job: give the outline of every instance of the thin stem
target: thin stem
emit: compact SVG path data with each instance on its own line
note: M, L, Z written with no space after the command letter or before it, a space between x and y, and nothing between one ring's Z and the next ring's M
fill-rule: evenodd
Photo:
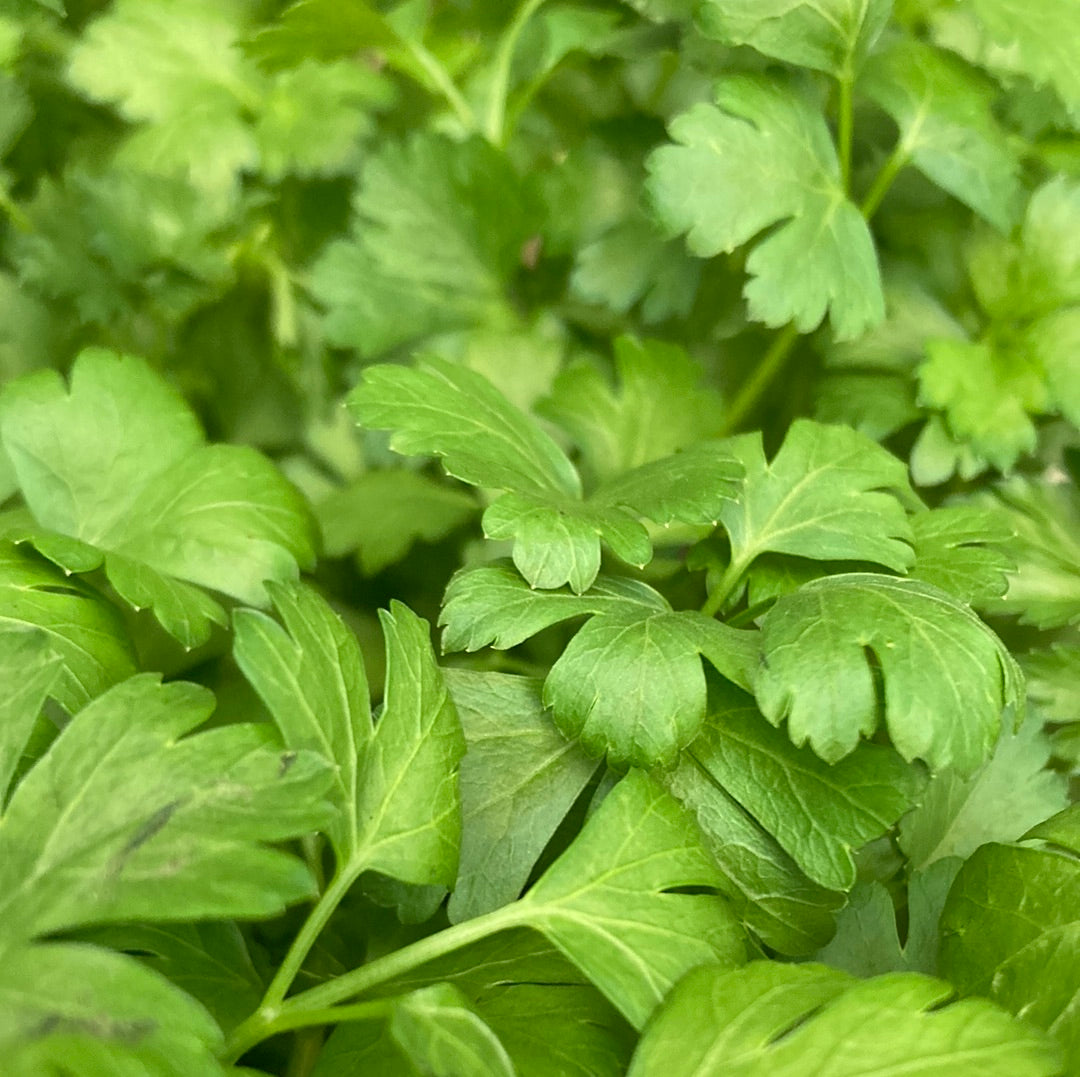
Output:
M455 113L465 129L470 132L475 131L477 126L476 116L471 106L462 94L445 68L432 53L415 41L408 40L406 44L410 53L429 77Z
M716 587L710 591L700 612L709 617L715 616L722 608L737 586L751 559L742 558L733 560L729 563Z
M261 1004L260 1011L272 1010L280 1006L319 935L362 868L362 864L355 870L344 871L336 875L321 896L302 926L268 988Z
M898 174L909 162L909 154L903 142L898 142L894 149L876 176L860 207L863 217L868 221L873 217Z
M546 0L524 0L504 33L496 55L489 95L488 109L485 124L485 136L495 145L502 145L505 135L505 123L510 74L513 57L520 35L528 21Z
M314 1024L324 1024L330 1021L359 1019L341 1014L362 1013L362 1008L374 1003L338 1008L336 1004L444 955L506 929L527 923L527 912L518 902L453 926L386 955L319 986L291 997L278 1005L264 1005L235 1029L224 1046L221 1056L227 1062L235 1061L259 1042L282 1031Z
M271 1016L260 1011L236 1028L222 1052L222 1061L227 1064L233 1064L258 1043L271 1036L294 1030L362 1020L383 1019L391 1013L392 999L376 999L346 1006L277 1011ZM253 1018L261 1018L257 1023Z
M845 192L850 191L853 125L853 77L845 73L839 77L838 140L838 152L842 184Z
M774 340L751 376L742 386L727 410L723 430L725 434L733 432L741 422L757 403L783 365L799 335L793 324L789 324Z

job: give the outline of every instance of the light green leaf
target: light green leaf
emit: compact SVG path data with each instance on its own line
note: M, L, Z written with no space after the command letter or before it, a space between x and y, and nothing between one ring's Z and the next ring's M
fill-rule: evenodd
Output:
M719 887L722 879L702 848L692 817L651 776L634 770L611 791L571 845L516 905L523 922L541 931L580 968L638 1030L674 984L689 969L706 962L739 963L745 959L745 944L741 929L723 899L706 893L670 893L679 887Z
M1007 574L1016 564L1005 551L1013 536L1012 530L996 514L971 506L941 507L916 514L909 518L914 536L915 562L908 575L940 588L970 604L1000 597L1008 587Z
M932 181L977 212L1003 232L1008 232L1019 214L1022 192L1019 177L1019 162L992 110L998 95L992 83L946 53L910 38L898 38L876 55L859 82L860 89L891 115L900 128L900 145L916 167Z
M326 831L340 860L347 860L357 853L360 841L357 813L360 760L372 737L368 685L359 646L345 625L313 591L303 587L287 588L272 585L271 594L284 628L263 613L238 609L234 615L234 656L238 666L266 704L289 749L315 751L335 764L329 797L338 812Z
M695 817L704 845L723 875L722 889L738 916L761 941L783 955L807 956L826 943L835 930L835 913L844 905L844 895L816 884L806 877L776 840L754 820L696 759L694 749L682 753L675 767L663 773L662 779L669 790Z
M1037 705L1039 713L1051 721L1064 724L1080 722L1080 644L1073 645L1054 643L1049 648L1029 651L1021 659L1026 678L1029 700Z
M334 846L340 877L354 879L364 870L376 870L406 883L450 885L456 876L461 827L457 772L465 747L458 719L432 652L426 623L398 602L379 614L386 642L387 667L384 710L372 729L367 683L359 647L354 637L323 600L306 588L274 588L274 601L285 628L256 611L237 611L235 653L238 664L269 708L289 748L318 750L337 765L331 795L339 814L326 831Z
M245 43L246 51L268 67L293 67L312 57L324 60L335 60L353 56L364 49L384 47L397 43L398 37L383 17L361 0L352 0L346 6L334 0L295 0L272 22L263 27Z
M114 608L90 589L23 548L0 541L0 622L5 628L36 627L45 633L52 651L61 657L62 669L50 692L66 710L73 713L111 686L135 672L134 654L122 621Z
M977 504L990 510L1016 533L1016 540L1010 551L1017 563L1017 570L1010 574L1008 590L1004 597L981 601L980 607L990 613L1018 616L1021 624L1031 624L1043 629L1059 627L1080 621L1080 496L1071 484L1016 477L979 496Z
M706 714L706 682L699 655L708 659L723 675L748 688L751 666L756 662L757 634L733 629L694 611L660 612L630 606L625 610L595 616L576 634L551 669L544 686L544 702L553 709L556 723L565 736L578 739L589 754L607 756L614 765L650 766L669 765L700 730Z
M401 560L417 541L436 542L466 523L477 511L477 502L469 494L410 470L390 469L365 473L351 483L332 492L314 507L323 537L323 552L331 558L354 552L365 575L374 575Z
M566 430L581 449L585 465L596 479L605 480L719 434L722 429L721 401L715 391L701 384L702 370L681 347L656 340L639 341L628 335L614 340L614 385L592 364L583 361L569 365L557 376L550 396L537 407L538 412Z
M889 20L893 0L706 0L699 9L698 19L703 31L731 45L748 45L767 55L790 63L812 68L851 80Z
M678 985L642 1039L628 1074L633 1077L662 1073L674 1077L706 1074L722 1065L725 1077L794 1077L812 1072L821 1077L865 1077L891 1071L944 1077L957 1072L992 1074L996 1077L1053 1077L1060 1072L1058 1053L1047 1039L984 1000L951 1001L954 991L948 983L915 974L897 973L861 981L823 966L757 962L732 971L710 966L695 970Z
M687 749L694 762L725 790L774 837L810 879L832 890L851 890L857 876L852 852L883 833L912 805L924 782L921 774L888 749L867 744L831 767L807 749L797 749L782 732L773 728L762 718L751 697L732 691L725 692L699 737Z
M912 498L904 463L865 436L843 426L829 426L798 419L790 426L783 444L771 462L766 461L760 433L748 434L731 440L728 445L747 473L740 501L724 505L719 517L731 540L732 564L747 568L761 552L783 553L820 560L847 559L878 563L901 572L913 562L911 527L900 498Z
M797 746L807 743L826 761L835 763L854 750L861 736L870 737L883 722L897 751L907 760L924 759L935 769L950 767L969 774L988 758L1000 731L1002 709L1009 704L1022 709L1023 692L1020 668L998 638L964 605L927 583L872 574L850 573L813 581L794 593L781 597L763 619L761 639L763 658L754 687L759 707L774 726L786 718L788 735Z
M5 925L0 945L6 950L32 937L81 926L145 918L161 920L278 915L286 904L311 895L315 882L300 860L265 844L304 835L327 821L327 805L321 798L331 778L326 764L310 753L280 751L264 726L231 725L184 737L209 716L214 700L204 688L178 682L163 686L152 675L140 675L115 686L77 714L19 784L6 807L0 832L0 917Z
M60 674L61 657L50 648L47 634L38 630L8 629L0 632L0 682L4 687L4 695L0 703L0 815L3 810L10 784L46 698Z
M499 649L509 649L556 623L584 614L625 611L636 606L647 612L670 612L670 606L660 594L646 584L623 577L600 575L587 593L579 595L567 590L535 592L514 570L504 565L497 564L458 571L448 585L439 622L444 627L443 652L476 650L489 645Z
M6 1077L40 1077L44 1074L68 1073L86 1077L221 1077L226 1073L213 1054L221 1042L221 1032L205 1011L191 997L133 959L83 944L65 942L23 946L6 951L0 966L0 1046Z
M356 214L351 236L333 240L312 266L311 291L327 311L324 330L331 343L356 349L368 358L437 332L477 325L512 326L517 321L505 292L519 266L522 247L538 227L535 210L508 158L484 140L476 139L458 143L431 134L418 134L405 144L389 143L365 161L354 203Z
M541 701L541 683L535 679L503 674L447 670L447 682L462 722L468 748L461 765L462 838L460 867L447 912L454 923L488 912L518 898L539 856L596 769L596 763L557 732Z
M1036 15L1020 0L974 0L972 8L992 40L1008 49L1015 65L1038 83L1048 83L1057 93L1075 118L1080 118L1080 61L1071 45L1080 31L1080 4L1075 0L1056 0L1051 4L1041 5Z
M705 446L643 465L608 482L584 500L580 480L570 460L534 420L516 408L481 375L442 360L428 359L420 370L386 365L370 368L348 401L355 417L366 426L392 429L391 448L406 454L429 453L443 457L447 472L472 484L507 490L484 512L483 525L488 538L514 540L513 561L532 586L550 590L567 583L579 594L592 586L601 565L601 539L619 559L641 567L652 557L652 546L640 515L665 523L677 519L689 522L713 521L723 505L736 495L741 469L722 446Z
M86 930L79 933L79 940L131 954L143 965L161 975L198 1001L208 1010L221 1030L228 1033L258 1008L266 987L256 970L243 935L235 923L228 922L169 924L126 924Z
M989 344L949 340L931 340L926 343L927 360L919 367L920 403L944 411L946 423L953 436L1002 471L1009 471L1021 456L1033 452L1037 443L1037 432L1029 414L1047 410L1047 396L1042 372L1031 356L1018 351L992 348Z
M224 622L221 607L186 584L210 588L256 605L267 601L264 580L287 580L314 560L309 512L302 498L265 458L246 446L205 445L193 412L144 362L93 348L77 357L68 391L55 371L42 371L8 386L0 403L0 430L28 506L41 527L95 548L119 594L131 603L152 607L164 627L189 647L207 640L212 621ZM35 543L50 557L48 538L40 542ZM91 561L79 565L78 572L97 566Z
M964 993L988 994L1052 1033L1065 1049L1068 1073L1080 1063L1080 924L1076 918L1080 903L1080 872L1075 857L1052 849L990 844L980 847L963 866L950 893L942 917L941 970ZM1068 827L1051 826L1046 836L1049 841L1067 837L1054 832ZM1073 808L1064 815L1076 815Z
M648 188L655 211L670 234L687 233L689 250L702 258L733 251L775 225L750 251L745 265L750 279L744 291L752 318L775 328L790 322L803 334L816 328L828 312L835 339L854 339L884 318L884 304L874 244L863 216L844 194L837 156L822 114L808 88L795 80L735 74L721 79L716 92L717 107L701 103L672 120L669 131L674 144L662 147L650 155Z
M1063 809L1068 803L1066 778L1046 768L1052 745L1033 715L1014 733L1006 722L992 757L977 773L966 779L949 770L934 776L924 792L920 805L901 822L899 843L914 868L924 867L943 857L967 858L984 842L1008 842L1020 839L1030 827Z

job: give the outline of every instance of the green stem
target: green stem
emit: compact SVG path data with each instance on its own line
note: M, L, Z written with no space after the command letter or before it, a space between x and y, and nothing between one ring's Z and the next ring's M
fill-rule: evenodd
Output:
M715 616L723 607L741 579L752 558L739 558L731 561L725 570L717 586L711 590L701 608L701 612L709 617Z
M489 95L488 111L485 123L485 136L495 145L502 145L505 135L505 123L510 74L513 57L520 35L528 21L546 0L524 0L504 33L496 55Z
M751 376L742 386L727 410L723 430L724 434L732 433L757 403L773 379L782 367L799 335L793 324L789 324L774 340Z
M356 869L338 873L323 893L302 926L267 990L260 1006L260 1011L275 1010L280 1006L319 935L362 869L361 863Z
M845 193L850 191L853 125L853 77L847 74L839 76L838 141L838 152L842 183Z
M909 154L901 141L896 146L876 176L860 207L863 217L868 221L873 217L898 174L909 162Z
M261 1011L241 1024L233 1033L222 1052L222 1061L228 1065L234 1064L255 1045L271 1036L294 1030L362 1020L383 1019L391 1013L392 999L376 999L351 1005L288 1011L278 1011L270 1015ZM254 1017L261 1017L256 1023Z
M362 1003L355 1007L337 1007L336 1004L469 944L504 930L527 924L527 912L519 901L482 916L460 923L386 955L317 987L312 988L276 1005L264 1005L236 1028L225 1045L221 1057L226 1061L235 1061L259 1042L280 1032L309 1025L328 1023L327 1014L330 1021L359 1019L346 1015L372 1004Z
M29 218L12 198L4 187L0 184L0 211L6 213L14 226L20 231L26 233L33 231L33 225Z
M472 108L460 91L448 72L433 54L417 42L408 40L406 45L410 53L434 84L455 113L464 128L470 132L475 131L477 126L476 117Z

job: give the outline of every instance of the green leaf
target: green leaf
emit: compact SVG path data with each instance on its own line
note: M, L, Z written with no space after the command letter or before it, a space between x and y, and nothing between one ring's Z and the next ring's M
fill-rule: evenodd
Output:
M947 340L931 340L926 343L927 360L918 370L921 403L944 411L949 431L961 442L1002 471L1009 471L1021 456L1033 452L1037 443L1036 429L1028 413L1046 410L1046 391L1041 371L1031 357L1021 352L994 349L989 344Z
M326 764L310 753L281 751L263 726L234 725L182 737L209 717L214 699L204 688L179 682L162 686L153 675L140 675L115 686L77 714L17 787L6 808L0 830L0 914L5 928L0 944L6 951L35 936L81 926L145 918L158 920L277 915L287 904L311 895L315 885L307 868L295 857L266 845L306 834L325 822L327 811L322 796L331 778Z
M255 605L267 601L264 581L295 578L298 563L309 566L314 560L309 513L302 498L265 458L246 446L205 445L195 415L143 361L92 348L81 354L72 368L70 391L53 371L42 371L8 386L0 403L0 431L31 513L43 529L76 539L98 551L97 561L59 559L62 568L83 572L101 563L120 596L137 607L151 606L164 628L189 647L207 640L212 622L225 623L222 608L189 584L210 588ZM34 542L51 557L48 535L42 541Z
M807 956L826 943L835 930L835 913L844 903L844 895L816 884L806 877L780 845L735 800L697 760L695 749L682 753L675 767L663 774L663 781L672 794L694 815L704 845L723 876L722 889L738 917L768 946L784 955Z
M898 973L861 981L822 966L756 962L734 971L708 966L694 971L679 984L641 1040L628 1074L632 1077L661 1072L675 1077L708 1072L721 1058L725 1076L738 1077L768 1073L772 1077L787 1077L811 1071L823 1077L864 1077L892 1070L925 1075L967 1072L1012 1077L1052 1077L1059 1072L1057 1054L1047 1039L984 1000L951 1001L953 990L948 984L915 974Z
M746 953L741 929L723 899L709 894L669 892L681 887L718 887L722 880L702 848L692 818L657 782L642 771L633 771L611 791L571 845L517 904L524 922L541 931L565 953L617 1007L638 1030L674 984L688 970L705 962L741 963Z
M1016 66L1038 83L1047 83L1056 91L1075 119L1080 117L1080 64L1070 44L1080 32L1080 4L1075 0L1064 0L1039 10L1039 17L1033 19L1031 10L1018 0L975 0L972 7L979 20L992 40L1009 49Z
M111 686L135 672L134 654L122 622L115 608L90 589L23 548L0 541L0 622L6 627L34 627L44 632L54 653L60 657L63 666L50 692L66 710L73 713Z
M821 425L808 420L795 420L771 463L766 460L760 434L747 434L731 440L728 445L747 473L740 501L724 505L719 517L731 540L732 564L745 569L761 553L774 552L821 560L842 559L869 561L903 572L913 561L911 528L900 497L912 498L904 463L866 437L846 427Z
M946 53L909 38L898 38L876 55L859 82L859 88L891 116L900 128L900 145L916 167L932 181L977 212L1003 232L1008 232L1018 216L1022 194L1019 178L1019 162L992 110L998 96L991 82Z
M703 258L734 250L775 225L750 253L745 264L751 279L744 290L752 319L776 327L792 322L803 334L816 328L828 312L835 339L853 339L883 319L884 305L874 244L864 218L844 193L837 156L822 114L808 88L795 80L735 74L721 79L715 92L718 107L700 103L674 119L668 129L675 144L662 147L650 155L648 189L656 213L671 234L688 233L689 251Z
M470 919L514 900L520 895L538 858L597 767L577 746L560 736L541 702L541 683L536 679L504 674L449 670L446 679L462 722L468 748L461 765L462 836L460 866L447 912L452 922Z
M914 539L915 563L908 575L946 591L965 602L975 604L1000 597L1008 587L1007 574L1016 564L1005 551L1013 536L1012 530L994 513L970 506L940 508L914 514L910 519Z
M595 365L582 361L569 365L557 376L550 395L536 410L568 432L579 447L590 474L602 481L721 433L721 403L717 393L701 384L703 371L682 348L656 340L639 341L627 335L616 338L613 345L615 382L612 386Z
M0 968L0 1049L8 1077L37 1077L49 1073L69 1073L87 1077L223 1077L224 1071L213 1055L221 1040L221 1032L205 1011L191 997L131 958L82 944L64 942L15 947L5 952Z
M1067 784L1063 776L1046 769L1052 746L1033 715L1014 733L1006 722L992 757L977 773L966 779L948 770L934 776L924 792L920 805L901 822L899 843L914 868L924 867L943 857L968 858L978 846L990 841L1005 842L1019 840L1031 826L1058 812L1067 805Z
M1046 649L1030 651L1021 658L1027 683L1029 700L1037 705L1039 713L1051 721L1061 723L1072 723L1080 721L1080 646L1056 643Z
M323 551L326 556L337 557L354 552L365 575L372 576L401 560L417 541L436 542L465 524L478 509L473 496L415 472L401 469L369 471L349 484L332 492L314 507L323 537Z
M211 922L198 924L125 924L86 930L79 933L79 940L130 953L143 965L170 981L204 1006L222 1031L228 1033L258 1008L265 986L255 968L243 935L234 922Z
M762 620L762 661L754 688L760 710L776 726L786 718L788 735L797 746L807 743L827 762L837 762L854 750L860 738L872 736L883 722L901 757L925 759L934 769L949 767L969 774L988 758L1000 731L1001 710L1007 705L1022 708L1022 677L1018 665L998 638L964 605L929 584L873 574L849 573L814 581L794 593L781 597Z
M706 713L706 683L699 656L704 656L719 672L742 687L749 687L751 671L757 657L756 632L736 630L694 611L673 611L660 594L644 584L602 576L595 587L584 595L532 591L524 581L505 568L490 566L459 573L448 587L441 622L446 625L444 649L475 648L491 643L500 648L510 647L546 627L582 613L595 614L577 634L551 668L545 683L544 702L553 709L556 724L567 737L579 738L587 751L599 755L606 751L613 762L647 766L668 761L697 734Z
M675 519L700 523L715 519L723 504L736 495L741 469L721 445L703 445L621 474L583 501L580 477L566 455L535 421L516 408L482 376L445 361L429 358L419 370L384 365L369 369L348 400L354 415L365 426L393 429L390 445L400 453L441 455L447 472L470 483L509 491L492 503L482 518L486 534L493 539L514 539L513 561L532 586L550 590L567 583L579 594L591 587L600 569L602 539L621 560L641 566L651 558L653 548L639 515L664 523Z
M856 752L830 767L807 749L796 748L786 736L766 723L749 696L728 690L698 738L687 749L692 759L777 840L809 878L832 890L851 890L857 875L852 852L887 831L913 803L923 784L922 776L887 748L864 744Z
M334 0L297 0L285 8L275 21L259 29L245 44L246 51L270 68L296 66L308 58L332 60L350 57L363 49L385 47L396 43L399 39L384 18L361 0L353 0L345 6Z
M993 512L1017 537L1010 551L1017 563L1017 570L1010 574L1008 589L1004 597L983 601L980 607L991 613L1018 616L1021 624L1031 624L1044 629L1075 623L1080 617L1080 496L1071 484L1055 484L1048 481L1016 477L979 496L977 503Z
M706 0L699 9L698 20L704 32L732 45L748 45L768 56L850 79L862 64L890 17L893 0Z
M963 866L952 889L942 915L941 969L962 992L988 994L1052 1033L1064 1048L1069 1073L1080 1063L1080 1011L1076 984L1080 983L1080 925L1076 919L1080 901L1080 872L1075 857L1050 849L991 844L980 847ZM1046 835L1053 842L1055 827ZM1075 816L1074 808L1064 815Z
M408 883L450 885L456 876L461 827L456 770L465 748L457 715L433 656L426 623L398 602L379 614L386 642L387 668L384 709L373 729L363 662L356 639L322 599L307 587L273 588L274 603L285 628L257 611L240 610L235 614L237 663L268 707L289 748L318 750L337 765L330 796L339 814L326 830L334 847L340 876L354 879L364 870L376 870Z
M521 249L537 227L533 205L507 157L480 138L458 143L434 135L416 134L407 144L389 143L365 162L354 204L356 214L351 236L331 241L313 266L310 286L315 297L326 308L325 335L336 345L355 348L367 358L437 332L476 325L505 326L515 322L505 292L519 265Z
M61 657L50 649L48 638L43 631L10 629L0 632L0 681L5 687L5 695L0 705L0 814L3 810L11 782L45 700L60 674Z

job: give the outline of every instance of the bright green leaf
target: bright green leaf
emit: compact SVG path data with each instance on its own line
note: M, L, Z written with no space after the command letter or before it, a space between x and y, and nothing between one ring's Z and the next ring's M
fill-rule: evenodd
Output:
M445 675L462 723L468 748L461 765L462 838L460 868L447 911L453 923L480 915L518 898L540 854L596 769L596 763L557 732L541 701L541 683L535 679L504 674L451 670Z
M244 446L206 445L192 410L143 361L92 348L75 360L69 391L53 371L43 371L8 386L0 403L0 430L27 503L39 526L96 548L117 591L130 603L152 607L165 628L189 647L205 641L212 621L224 621L222 609L185 583L211 588L255 605L266 602L265 580L295 578L298 563L308 565L314 558L308 508L297 491L260 454ZM82 563L77 572L97 566Z
M883 833L912 805L923 784L921 775L889 749L867 744L831 767L807 749L796 748L784 733L771 727L761 716L750 697L732 691L725 694L700 735L687 750L696 763L774 837L811 880L833 890L849 890L857 878L852 852Z
M45 700L60 673L60 657L50 648L48 637L42 631L14 629L0 632L0 681L5 687L5 694L0 705L0 814L6 801L9 786Z
M672 144L656 150L649 159L648 191L660 220L672 234L687 233L689 250L701 258L735 250L776 224L752 249L745 263L750 279L745 289L751 318L777 328L791 321L804 334L816 328L828 312L835 339L855 338L884 318L884 304L874 244L864 218L844 194L836 153L823 117L808 88L796 80L732 74L717 84L716 105L698 104L670 123Z
M992 110L997 96L992 84L946 53L910 38L896 39L868 65L858 86L895 119L900 129L900 145L916 167L931 180L980 214L1004 233L1010 229L1018 214L1022 193L1019 178L1019 162Z
M278 914L286 904L311 895L314 880L299 859L266 845L309 833L327 820L324 793L330 778L327 765L309 752L282 752L264 726L233 725L183 737L208 718L214 701L206 689L179 682L163 686L152 675L141 675L115 686L77 714L17 787L6 808L0 830L0 913L5 929L0 944L7 950L32 937L81 926L144 918L166 920Z
M630 1068L630 1077L662 1073L675 1077L705 1074L722 1065L726 1077L746 1077L767 1073L772 1077L793 1077L811 1072L822 1077L865 1077L890 1071L934 1076L967 1071L1006 1077L1052 1077L1059 1073L1057 1052L1047 1039L984 1000L951 1001L953 990L948 984L915 974L898 973L861 981L819 965L790 965L758 961L741 969L727 970L711 966L696 970L677 987L643 1037Z
M698 20L705 32L731 45L748 45L770 57L823 71L849 80L862 64L890 17L893 0L706 0L699 9Z
M914 514L910 519L914 539L915 563L908 575L940 588L969 604L1000 597L1007 588L1007 572L1016 565L1005 551L1013 535L1013 531L991 512L970 506L938 508Z
M763 660L755 681L755 695L764 715L775 725L786 719L788 735L797 746L807 743L826 761L837 762L884 724L896 749L906 759L924 758L935 770L951 766L969 774L988 758L999 733L1002 708L1008 705L1022 708L1022 674L1002 642L964 605L929 584L874 574L850 573L814 581L779 599L762 621Z

